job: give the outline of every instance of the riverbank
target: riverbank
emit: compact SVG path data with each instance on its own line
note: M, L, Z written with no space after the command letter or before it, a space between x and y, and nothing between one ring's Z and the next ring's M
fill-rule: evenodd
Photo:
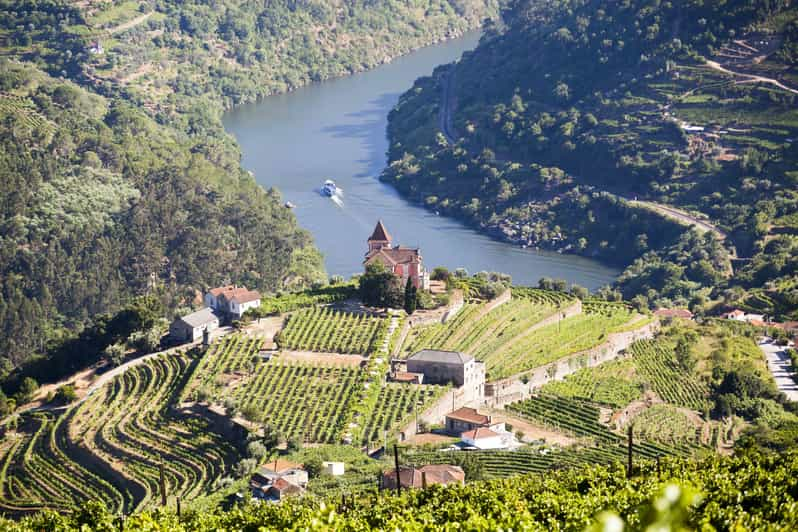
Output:
M328 273L346 276L361 272L366 240L378 219L382 219L397 242L421 249L426 266L464 267L472 273L482 270L497 270L509 273L517 284L534 285L542 277L560 277L593 289L612 283L619 271L584 258L510 246L463 224L406 201L395 190L377 179L385 167L385 154L389 148L386 134L387 118L401 94L419 77L473 49L479 41L480 32L470 32L462 38L419 50L368 72L305 87L232 110L224 116L225 127L236 139L242 150L242 165L251 170L262 187L277 187L291 204L301 226L310 230L324 257ZM317 190L326 179L333 179L344 192L338 204L320 196ZM302 158L296 158L297 146L302 146Z

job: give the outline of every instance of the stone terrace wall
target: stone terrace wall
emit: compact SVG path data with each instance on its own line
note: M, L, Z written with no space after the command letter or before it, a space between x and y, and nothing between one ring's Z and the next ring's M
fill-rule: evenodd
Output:
M651 338L659 328L659 322L655 321L632 331L610 334L605 342L595 347L569 356L547 365L536 368L513 376L486 384L486 405L500 408L510 403L528 398L536 390L552 380L560 380L582 368L595 366L615 358L637 340ZM522 378L528 381L523 383Z

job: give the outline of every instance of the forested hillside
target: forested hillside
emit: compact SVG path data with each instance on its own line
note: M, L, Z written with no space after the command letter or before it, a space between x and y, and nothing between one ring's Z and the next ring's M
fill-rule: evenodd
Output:
M473 53L421 80L402 99L390 118L391 166L383 176L403 193L435 210L465 219L500 238L523 244L592 256L627 268L617 284L627 298L636 296L640 305L689 304L702 311L716 304L733 304L783 317L794 317L798 300L796 285L798 140L798 74L795 59L797 9L787 2L737 0L726 2L599 1L549 2L521 0L512 2Z
M325 279L322 261L308 234L299 228L276 191L263 191L240 166L238 148L221 127L221 111L234 105L309 82L368 68L419 46L461 33L495 11L494 3L475 0L365 3L347 2L88 2L1 0L0 47L4 57L0 66L0 202L0 376L36 355L59 349L61 341L91 322L96 315L118 311L135 295L155 294L167 310L193 303L197 290L229 280L268 292Z

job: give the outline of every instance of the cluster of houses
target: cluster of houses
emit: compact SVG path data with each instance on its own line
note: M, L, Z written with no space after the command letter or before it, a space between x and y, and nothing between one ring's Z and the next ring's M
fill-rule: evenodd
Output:
M248 289L244 286L226 285L209 290L204 296L203 301L205 306L199 310L175 319L170 326L170 339L175 342L194 342L204 338L208 334L227 322L240 319L248 310L259 307L261 303L261 296L258 291Z
M250 491L253 498L264 501L279 502L290 496L301 495L305 493L309 478L307 471L300 464L278 459L260 468L250 479ZM322 472L328 475L335 476L344 475L346 465L342 462L329 462L322 462Z

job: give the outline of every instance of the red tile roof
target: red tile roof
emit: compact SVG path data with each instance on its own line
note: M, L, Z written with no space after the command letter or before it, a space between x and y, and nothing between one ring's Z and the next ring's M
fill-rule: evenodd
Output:
M501 435L488 428L480 427L476 429L462 433L461 437L464 439L475 440L496 437Z
M226 285L228 286L219 287L212 289L209 292L216 297L223 297L229 301L234 301L240 303L245 303L257 300L261 297L258 291L248 289L244 286Z
M416 382L420 380L423 376L423 374L419 373L410 372L396 371L392 379L397 382Z
M391 241L391 237L387 231L382 221L383 220L379 220L372 234L368 240L371 241Z
M449 413L444 417L475 424L488 425L491 420L490 416L479 414L476 409L465 407L459 409Z
M421 261L419 249L403 247L399 246L399 247L388 248L388 247L377 249L370 252L366 255L366 262L379 255L381 255L390 265L415 263Z

